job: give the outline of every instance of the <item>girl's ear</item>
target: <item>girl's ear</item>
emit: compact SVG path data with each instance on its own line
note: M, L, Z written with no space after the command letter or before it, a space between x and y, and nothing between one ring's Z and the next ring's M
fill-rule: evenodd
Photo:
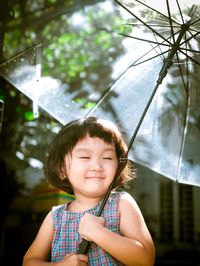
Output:
M62 181L68 178L68 177L67 173L69 169L71 161L71 157L68 155L69 156L65 156L64 162L60 165L60 172L59 176Z
M62 167L60 171L59 177L63 182L63 180L67 179L67 175L65 169Z

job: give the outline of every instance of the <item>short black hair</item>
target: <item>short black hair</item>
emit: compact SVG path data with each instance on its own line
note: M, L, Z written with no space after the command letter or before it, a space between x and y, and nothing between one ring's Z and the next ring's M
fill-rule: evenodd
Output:
M107 143L113 143L115 147L118 160L127 156L127 146L124 141L120 131L117 126L113 123L111 121L95 117L89 117L72 121L64 126L59 132L54 139L50 147L49 152L45 166L44 170L46 178L51 184L64 191L70 194L73 194L73 191L70 183L69 183L67 178L63 179L61 174L64 167L64 159L66 155L71 153L77 142L81 140L88 135L91 137L97 137L101 139ZM115 184L115 188L128 182L133 177L132 172L132 167L128 160L125 168L117 179Z

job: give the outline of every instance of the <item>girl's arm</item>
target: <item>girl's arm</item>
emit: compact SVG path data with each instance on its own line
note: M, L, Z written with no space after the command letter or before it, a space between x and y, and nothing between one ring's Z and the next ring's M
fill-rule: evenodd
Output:
M104 227L103 224L103 218L99 217L92 216L91 214L87 214L82 218L79 229L81 236L87 240L95 242L99 246L125 265L134 266L152 266L154 263L155 251L153 242L144 220L144 219L138 206L134 199L128 194L123 194L120 200L119 206L120 216L120 229L122 236L120 236Z
M64 257L62 261L54 263L49 261L51 250L51 246L53 238L54 230L52 220L51 211L46 217L42 224L36 237L32 244L26 253L23 259L23 266L45 266L49 265L54 266L54 265L58 266L62 266L87 265L88 259L85 255L69 254Z
M52 221L51 211L49 213L44 220L40 228L36 237L31 246L30 246L23 259L23 266L39 266L48 265L48 261L50 256L51 246L54 231Z

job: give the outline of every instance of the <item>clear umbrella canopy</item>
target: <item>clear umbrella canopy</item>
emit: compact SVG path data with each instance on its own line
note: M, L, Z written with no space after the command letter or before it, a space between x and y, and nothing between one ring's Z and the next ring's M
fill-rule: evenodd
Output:
M148 44L152 47L147 49L147 51L140 53L139 59L134 66L150 60L154 66L154 58L161 57L163 62L155 87L156 88L155 102L150 101L148 112L145 112L145 117L135 140L133 151L134 151L134 160L159 172L171 178L183 183L199 185L200 181L199 177L200 171L200 144L198 140L200 136L199 120L200 114L199 100L200 94L199 86L200 58L200 31L199 6L199 1L160 1L159 4L152 1L141 2L136 0L126 5L121 3L121 1L116 1L129 16L129 24L138 27L137 31L134 30L131 35L123 35L134 40L139 40L143 45ZM133 5L139 3L138 9ZM144 13L144 7L147 9Z
M200 114L199 101L200 97L199 82L199 52L199 22L193 11L196 7L185 1L186 5L183 9L176 1L161 1L159 6L155 5L155 1L146 1L147 5L138 1L131 1L132 5L123 5L116 0L121 15L126 17L129 25L133 26L133 31L128 36L123 33L124 37L123 45L126 51L113 65L112 82L104 91L95 90L86 84L84 88L88 92L87 108L83 108L83 102L74 101L78 91L70 91L68 84L54 78L43 75L41 60L41 46L31 48L3 63L0 67L0 74L24 94L33 100L34 113L36 117L38 105L61 123L65 124L73 119L94 115L106 117L118 123L124 132L130 150L129 156L132 160L149 168L171 179L181 182L200 186L199 176L200 172L200 130L199 126ZM189 29L181 33L182 25L190 21ZM175 53L169 57L175 45L179 41Z

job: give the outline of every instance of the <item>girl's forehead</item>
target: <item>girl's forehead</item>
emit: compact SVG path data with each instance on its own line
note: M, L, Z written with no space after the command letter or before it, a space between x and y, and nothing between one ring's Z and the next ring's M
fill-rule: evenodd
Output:
M113 142L109 143L99 137L91 137L88 133L84 138L80 139L76 144L73 150L79 148L92 148L97 146L98 148L98 146L107 147L113 147L113 150L115 146Z

